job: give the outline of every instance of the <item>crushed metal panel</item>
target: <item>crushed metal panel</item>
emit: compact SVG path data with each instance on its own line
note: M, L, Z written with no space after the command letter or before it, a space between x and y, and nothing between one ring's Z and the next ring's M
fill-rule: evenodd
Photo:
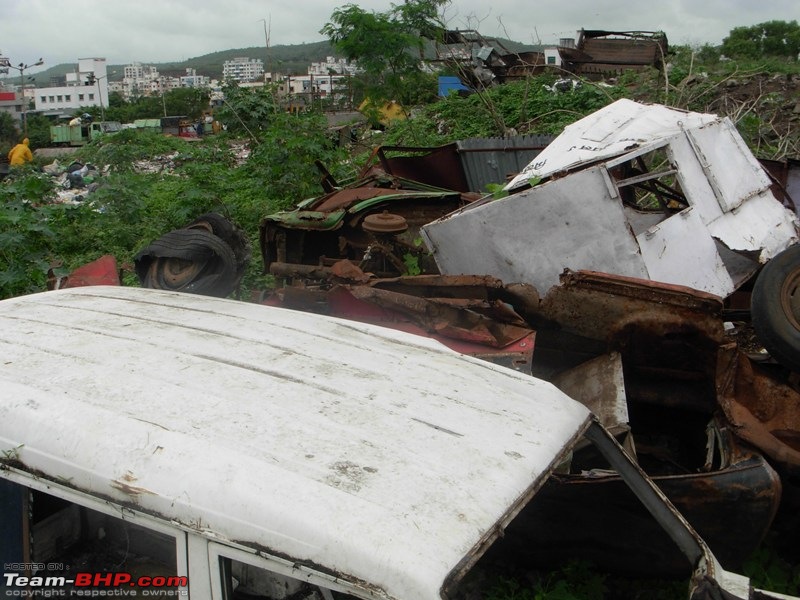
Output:
M607 351L619 351L625 364L625 387L627 398L665 406L683 406L699 412L712 412L716 402L711 385L716 369L716 350L724 338L721 298L684 287L600 273L582 271L563 273L560 285L552 288L540 303L540 314L528 317L537 329L537 347L533 373L546 375L545 366L550 368L550 376L563 370L564 359L575 365ZM556 352L561 364L541 365L545 350Z
M759 263L764 263L798 241L798 222L794 214L786 208L768 191L757 197L752 198L743 204L735 211L727 213L708 225L709 233L732 250L744 253L751 252Z
M611 272L632 277L647 278L647 271L637 243L629 230L621 203L611 195L603 167L595 167L541 185L504 198L495 200L455 213L423 226L421 232L442 274L453 275L468 273L493 276L507 283L525 283L533 285L541 294L558 283L560 274L567 268ZM587 190L591 190L591 202L587 201Z
M543 183L498 201L486 201L428 224L421 232L442 274L477 273L495 276L506 282L528 282L544 293L564 268L596 270L692 287L725 297L737 290L765 261L798 241L796 216L771 194L768 177L746 148L729 121L708 115L628 102L613 104L569 127L516 178L553 175ZM727 154L739 156L729 161L739 172L753 173L752 181L728 177ZM661 204L661 208L640 206L645 191ZM482 239L477 247L465 241ZM606 163L588 164L606 157ZM646 207L649 213L632 212ZM625 217L616 219L618 209ZM611 207L616 202L625 208ZM588 176L597 171L601 177Z
M570 559L579 558L590 561L601 569L612 571L628 570L628 574L677 577L687 572L683 557L664 540L664 532L648 519L617 474L601 470L589 470L582 473L554 474L534 499L529 512L523 511L519 519L520 532L510 526L502 543L511 545L511 556L524 557L530 563L554 568ZM781 487L778 475L758 453L748 453L727 468L706 472L693 472L680 475L659 475L650 477L708 544L725 568L739 568L758 546L769 527L780 499ZM534 536L542 543L525 543ZM566 521L557 517L564 514L571 515ZM600 545L586 542L602 539Z
M720 202L707 173L717 171L724 172L725 157L717 163L720 167L706 163L687 131L685 135L675 136L669 139L666 149L672 163L678 166L677 176L693 209L697 211L701 219L707 226L709 234L730 252L720 252L736 289L750 277L760 265L797 241L797 221L792 210L785 208L768 188L746 198L748 191L759 188L760 184L727 190L724 202ZM741 149L741 138L736 130L731 130L727 120L702 127L707 136L716 133L723 137L717 138L721 145L728 140L738 139L740 142L727 144L729 148ZM760 166L756 165L758 175L753 180L760 181L767 175ZM748 266L739 268L731 260L750 262ZM747 150L744 160L749 166L753 159ZM725 204L738 207L733 210L723 211ZM739 257L732 257L731 252L739 252Z

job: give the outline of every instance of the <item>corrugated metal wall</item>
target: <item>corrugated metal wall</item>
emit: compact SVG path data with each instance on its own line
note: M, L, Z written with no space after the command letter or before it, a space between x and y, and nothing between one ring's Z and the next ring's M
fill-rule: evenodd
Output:
M513 176L520 172L547 145L556 137L544 135L528 135L524 136L487 138L474 138L458 141L457 146L470 191L486 191L487 184L504 184Z

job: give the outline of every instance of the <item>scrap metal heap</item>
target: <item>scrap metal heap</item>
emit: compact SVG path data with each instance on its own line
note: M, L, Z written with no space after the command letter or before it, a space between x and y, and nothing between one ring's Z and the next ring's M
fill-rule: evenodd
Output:
M351 243L364 233L340 228L337 248L357 250L354 256L332 252L322 259L314 229L281 215L265 218L266 229L279 225L284 231L261 237L266 266L285 284L264 298L263 302L377 323L434 337L455 349L550 380L573 397L589 405L721 557L722 564L736 569L759 544L777 517L796 534L798 522L787 516L797 507L779 509L783 488L800 483L800 397L797 378L776 362L763 363L764 353L739 346L730 331L731 307L747 292L764 264L797 244L797 223L790 199L748 151L729 120L622 100L569 127L508 185L509 197L471 201L422 225L419 231L434 262L416 276L395 260L392 276L366 268L364 246ZM524 545L525 535L508 535L507 545L541 563L574 556L588 535L614 547L587 557L608 569L619 569L621 555L630 572L674 572L678 555L654 554L644 525L623 533L609 523L637 523L635 508L620 497L619 479L592 455L578 455L537 501L577 516L573 528L549 529L547 520L519 526L548 539L545 555ZM291 256L314 265L276 265L274 243L295 236ZM593 509L601 498L617 507L619 519L597 519ZM348 196L364 192L345 188L333 193ZM396 213L407 200L399 198L390 209ZM354 222L369 230L363 217Z
M781 257L800 248L792 200L755 160L728 119L621 100L569 127L508 184L509 196L499 199L465 191L463 174L452 168L421 168L415 159L368 168L354 184L342 187L326 177L327 194L300 203L296 209L264 217L259 236L264 267L280 285L254 299L258 302L382 325L435 338L452 349L547 380L588 406L711 546L726 569L738 569L776 523L790 541L800 533L800 370L772 361L762 348L739 343L741 330L750 330L746 311L736 310L772 262L785 267L787 284L767 309L773 315L788 311L785 321L771 319L782 339L792 332L794 282L800 281L800 264L788 269ZM681 572L679 553L650 525L612 467L587 448L579 448L533 500L535 511L518 515L497 551L544 564L583 556L609 570L669 575ZM393 168L424 171L424 182L391 173ZM144 250L139 259L157 256Z

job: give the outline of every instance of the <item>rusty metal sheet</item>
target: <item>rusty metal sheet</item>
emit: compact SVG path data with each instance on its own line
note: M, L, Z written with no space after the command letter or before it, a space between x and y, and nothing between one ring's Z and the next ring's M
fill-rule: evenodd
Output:
M621 32L597 30L581 30L576 49L559 48L563 58L576 73L585 75L609 73L616 73L626 69L639 70L649 66L661 66L668 49L667 36L661 32Z
M713 384L716 368L716 349L726 339L721 315L722 301L718 297L684 287L601 273L566 271L561 278L561 285L552 288L542 301L538 315L531 315L528 320L537 331L537 355L533 372L540 376L552 375L601 354L616 350L621 354L625 368L625 386L629 400L664 406L683 407L707 413L713 411L716 405Z
M323 271L317 267L306 274L326 275L326 284L306 286L289 286L279 289L262 302L266 304L331 315L358 321L377 324L436 339L453 350L531 374L535 333L507 300L517 297L522 304L537 302L539 298L524 294L525 290L503 290L495 279L469 276L457 277L423 276L364 281L359 270L347 261L340 261Z
M655 333L668 333L671 327L684 330L688 327L715 343L722 342L724 335L720 314L723 306L722 299L717 296L682 286L667 284L641 279L590 271L566 271L560 276L560 285L552 288L542 301L541 315L549 321L558 323L562 329L593 339L610 340L629 327L648 328Z
M377 149L377 156L383 168L387 173L423 183L462 192L475 191L470 190L459 155L456 142L443 146L430 148L383 146ZM396 153L404 153L400 156L392 155Z
M470 300L463 302L461 306L452 305L449 299L422 298L366 286L353 286L349 290L353 297L386 308L400 312L428 331L449 337L484 344L494 348L506 346L532 333L531 328L513 324L505 323L483 316L469 305ZM479 308L485 308L487 303L481 302Z
M716 381L719 403L738 436L758 448L789 473L800 477L800 394L796 388L755 364L737 349L736 344L728 344L720 349Z

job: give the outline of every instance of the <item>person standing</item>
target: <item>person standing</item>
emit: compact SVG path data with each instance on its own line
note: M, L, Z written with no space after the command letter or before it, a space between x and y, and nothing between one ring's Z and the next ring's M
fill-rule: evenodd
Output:
M15 146L9 151L8 156L10 166L20 166L33 160L33 156L29 146L29 139L25 138L23 141Z

